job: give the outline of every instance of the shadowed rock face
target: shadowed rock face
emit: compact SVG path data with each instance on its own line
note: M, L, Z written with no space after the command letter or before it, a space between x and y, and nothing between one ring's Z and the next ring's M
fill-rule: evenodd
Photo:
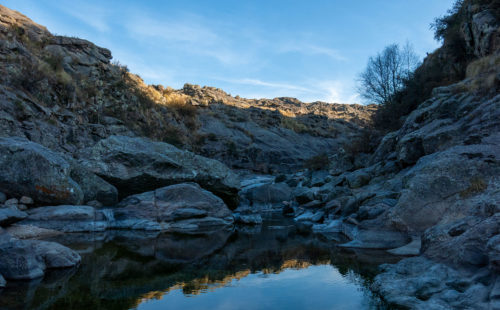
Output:
M207 191L203 190L195 183L190 183L186 184L179 184L161 188L151 192L130 196L125 199L112 210L114 214L114 221L111 226L116 228L172 231L188 233L200 233L208 230L219 229L232 226L233 220L232 212L227 207L221 199Z
M99 142L89 150L84 150L79 154L83 164L90 170L107 180L118 188L122 194L133 194L156 189L168 185L187 182L195 182L222 198L232 207L236 207L238 200L239 181L236 175L223 164L218 161L199 156L187 151L183 151L167 143L155 142L142 138L133 138L122 136L112 136Z
M24 195L29 196L41 203L80 204L83 199L83 192L76 182L70 176L71 168L69 164L61 155L46 148L40 145L27 140L12 138L0 138L0 178L0 189L7 194L15 197Z

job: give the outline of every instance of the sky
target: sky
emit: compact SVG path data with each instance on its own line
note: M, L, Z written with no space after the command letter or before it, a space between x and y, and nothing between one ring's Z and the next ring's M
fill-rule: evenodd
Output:
M23 13L55 34L80 37L112 51L114 61L127 65L131 72L138 74L148 83L181 88L186 83L218 87L235 96L250 98L294 97L306 102L319 101L342 103L365 103L356 92L356 79L366 66L368 59L391 43L404 44L409 41L421 58L439 47L429 26L435 18L444 15L455 0L266 0L226 0L192 0L144 0L140 1L124 0L1 0L1 4Z

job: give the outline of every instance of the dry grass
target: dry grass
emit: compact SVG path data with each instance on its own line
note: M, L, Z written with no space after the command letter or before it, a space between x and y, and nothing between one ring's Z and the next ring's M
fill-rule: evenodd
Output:
M476 176L472 178L471 177L469 187L459 193L462 198L466 198L479 193L483 192L488 186L487 182L481 177L477 176Z
M500 54L494 54L489 56L481 58L477 60L472 62L467 66L466 73L466 78L473 78L486 73L490 73L493 71L497 71L500 66Z

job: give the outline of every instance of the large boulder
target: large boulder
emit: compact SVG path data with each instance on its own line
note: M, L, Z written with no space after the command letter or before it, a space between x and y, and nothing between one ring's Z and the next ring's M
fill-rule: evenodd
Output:
M230 207L236 207L238 203L239 179L227 166L218 161L200 156L187 151L181 150L169 144L161 142L154 142L148 139L122 136L110 136L109 138L101 140L94 147L81 151L80 156L83 164L93 172L118 188L120 195L140 193L169 185L187 182L195 182L222 198Z
M283 202L289 202L292 198L292 189L285 183L276 183L274 184L266 184L259 186L254 187L249 189L244 195L251 203L254 210L271 210L275 208L280 208L284 207Z
M346 174L346 179L348 184L350 188L354 189L359 188L363 186L368 184L370 182L371 178L370 174L365 170L367 169L361 169L355 171L351 173Z
M231 212L220 198L205 190L195 183L184 183L165 187L148 192L127 197L123 200L113 209L114 219L110 224L113 228L124 229L155 230L190 233L195 233L219 229L233 225L233 217Z
M470 268L487 266L489 264L494 269L500 258L498 248L495 250L495 239L498 243L498 235L500 232L500 212L494 215L485 219L475 216L471 216L449 223L434 226L425 232L422 239L422 250L427 257L450 264L464 266Z
M15 240L0 245L0 272L6 279L19 280L26 280L38 278L43 276L46 269L51 268L63 268L72 267L78 264L81 260L80 256L72 250L57 243L37 240Z
M500 172L500 168L497 163L500 152L500 147L496 145L471 145L469 146L456 146L444 151L422 157L417 164L405 173L401 195L397 204L387 215L388 222L399 229L421 232L441 222L451 222L465 217L473 212L476 212L481 201L475 198L483 196L483 200L495 196L496 189L499 185L495 178Z
M81 188L70 176L71 169L70 165L63 156L44 147L36 143L20 138L0 138L0 190L10 196L20 197L24 195L31 197L38 203L47 204L78 204L82 202L83 198L83 194Z

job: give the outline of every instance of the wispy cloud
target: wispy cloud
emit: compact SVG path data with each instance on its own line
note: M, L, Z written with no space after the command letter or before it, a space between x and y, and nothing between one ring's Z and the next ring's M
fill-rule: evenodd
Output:
M230 65L236 65L248 63L252 57L248 52L239 50L233 46L231 38L221 29L206 21L202 17L192 14L185 14L180 18L169 20L161 20L145 15L138 15L130 17L124 26L133 38L137 40L148 40L150 44L155 42L164 45L165 48L181 50L185 54L191 54L205 56L215 59L223 64Z
M303 84L298 85L282 82L271 82L248 78L235 79L213 78L215 80L232 84L238 84L250 86L254 86L247 92L240 93L243 97L250 98L271 98L284 96L291 97L296 97L307 102L318 101L322 101L330 103L360 103L359 96L355 91L354 84L349 80L306 80Z
M342 55L342 54L339 50L325 47L313 44L301 42L296 42L292 44L283 44L278 47L278 51L282 53L293 52L300 53L306 55L323 55L328 57L336 61L347 61L348 59Z
M226 79L219 79L217 80L222 80L230 83L241 84L256 86L269 87L267 88L285 89L306 92L308 91L308 89L300 86L284 83L269 82L258 80L260 79L253 79L246 78L242 79L234 79L230 80Z
M333 80L328 81L322 81L318 82L315 91L316 95L321 94L319 98L323 101L333 103L359 103L359 94L355 93L354 86L351 81Z
M100 32L109 32L111 28L109 24L110 16L110 11L102 7L89 5L90 4L79 3L77 4L73 4L70 6L65 6L63 5L59 7L63 12L73 17Z
M157 20L149 16L140 16L138 15L133 17L125 26L131 34L149 38L153 37L159 39L172 42L184 42L202 45L208 45L212 42L215 42L220 40L218 35L206 25L204 25L197 21L197 17L193 15L188 16L178 20Z

